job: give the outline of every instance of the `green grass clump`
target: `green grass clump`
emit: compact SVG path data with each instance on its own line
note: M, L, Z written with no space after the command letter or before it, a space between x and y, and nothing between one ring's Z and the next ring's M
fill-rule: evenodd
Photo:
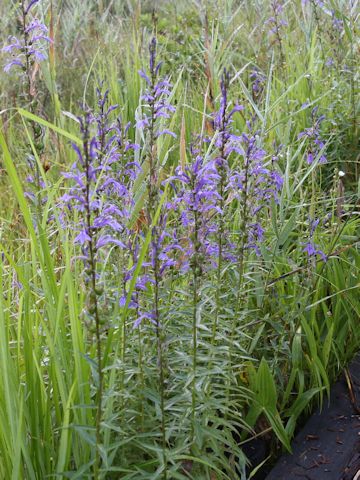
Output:
M48 59L30 66L30 83L14 69L1 73L0 162L0 273L0 480L68 479L251 479L259 466L248 464L245 447L254 437L271 436L268 461L272 463L282 449L291 450L290 442L301 423L315 406L328 401L331 384L360 348L359 252L358 31L359 2L343 0L276 2L268 0L240 1L62 1L43 0L36 5L38 17L49 27ZM144 273L154 274L149 255L162 227L162 216L175 194L167 179L192 162L191 149L200 134L212 139L202 153L209 162L216 157L216 135L212 122L221 100L220 80L225 68L229 73L228 97L245 108L233 117L233 131L249 133L249 120L256 131L258 143L266 151L265 164L280 173L284 181L277 201L269 201L258 216L265 233L258 252L247 248L249 216L243 194L234 199L224 190L221 216L222 246L230 238L238 247L236 260L217 257L216 268L201 268L199 244L196 262L185 273L178 268L182 259L139 292L136 283ZM84 279L82 252L75 240L82 213L64 209L60 199L70 186L61 172L69 172L77 156L70 143L84 147L77 119L84 103L96 112L97 88L102 82L109 91L109 105L118 104L123 126L130 122L129 139L141 146L128 155L142 167L131 186L132 203L126 225L129 243L138 242L139 254L146 267L112 244L96 265L96 279L105 289L97 294L101 309L96 330L86 314L92 293ZM138 126L146 107L142 98L147 84L137 73L149 64L148 44L156 34L163 75L169 75L173 86L169 99L177 111L161 124L177 134L154 137ZM0 22L4 46L8 35L22 36L17 2L6 0L0 4ZM155 321L145 320L135 329L136 313L129 303L135 292L143 312L157 311ZM318 123L321 145L299 134L314 126L321 114L325 118ZM35 173L35 203L28 195L29 158ZM232 152L231 167L241 169L245 158ZM320 253L308 257L305 247L310 240ZM178 228L176 213L169 213L170 228ZM124 270L132 269L131 279L124 280ZM118 302L124 290L127 303ZM9 59L3 50L2 64Z

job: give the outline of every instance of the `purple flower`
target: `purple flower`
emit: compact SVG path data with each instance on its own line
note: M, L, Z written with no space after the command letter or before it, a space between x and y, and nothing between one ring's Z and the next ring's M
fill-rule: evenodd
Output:
M9 73L12 67L17 66L21 67L23 70L25 67L24 65L18 58L7 63L4 67L4 69L5 73Z
M78 244L83 245L85 244L91 240L91 238L87 232L87 230L86 229L82 229L79 234L75 237L74 242L76 243L80 243Z
M165 129L156 133L156 138L157 138L163 135L169 135L173 137L173 138L177 138L176 134L173 132L167 129Z
M309 238L307 242L302 244L304 245L303 252L305 252L309 258L318 256L319 254L323 260L323 261L327 261L327 257L323 251L318 247L313 238L316 230L320 222L320 219L311 219L310 217L309 222L310 229L309 232Z
M327 257L323 251L319 249L315 243L311 241L307 241L309 242L306 242L303 251L307 254L309 258L311 257L315 257L318 255L320 255L323 260L323 261L327 261Z

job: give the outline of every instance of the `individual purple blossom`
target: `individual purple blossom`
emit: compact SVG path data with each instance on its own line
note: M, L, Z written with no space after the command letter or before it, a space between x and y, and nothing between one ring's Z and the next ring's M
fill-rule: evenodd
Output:
M32 7L40 1L41 0L30 0L25 10L25 14L28 14Z
M311 111L312 126L307 128L298 135L298 139L305 138L307 139L307 163L312 164L315 159L319 156L319 163L323 164L327 162L327 159L323 152L324 150L325 144L321 137L321 133L320 130L321 124L326 117L323 115L317 116L318 108L317 106Z

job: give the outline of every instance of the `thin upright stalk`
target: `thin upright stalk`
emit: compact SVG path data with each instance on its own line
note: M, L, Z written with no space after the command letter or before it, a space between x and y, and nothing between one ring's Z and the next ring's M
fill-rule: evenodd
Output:
M201 267L199 264L199 249L200 245L199 238L199 212L194 209L194 245L195 249L194 256L192 260L193 290L193 322L192 327L193 333L192 344L192 399L191 406L192 412L191 435L191 443L193 443L195 438L195 423L196 417L197 395L196 386L197 364L198 333L197 323L199 295L199 276Z
M320 19L318 12L317 6L314 0L311 0L311 6L312 6L315 19L315 21L317 28L317 37L319 41L320 45L321 53L322 53L322 57L325 58L325 53L322 40L322 31Z
M240 235L239 262L239 267L238 274L239 272L237 291L237 297L235 314L234 318L234 322L236 322L240 308L242 287L244 272L245 253L246 245L248 241L248 233L247 229L248 219L248 209L249 177L249 164L250 160L247 155L245 160L244 177L244 182L242 195L241 200L241 216Z
M141 329L139 325L138 332L138 367L139 371L140 389L141 387L140 394L140 426L142 433L144 430L144 397L143 393L145 389L145 379L143 365L143 353L142 340ZM139 310L137 306L137 316L139 316Z
M102 407L103 397L103 382L102 359L101 330L101 326L97 294L97 289L96 270L97 262L95 257L96 251L94 232L92 225L90 189L91 180L90 175L90 171L91 163L89 151L88 127L86 124L84 135L84 155L86 180L85 189L85 202L86 222L87 232L89 236L88 244L89 252L89 262L91 289L90 297L92 313L94 317L95 323L96 349L98 381L96 407L96 420L95 424L96 432L96 443L95 462L93 467L94 479L99 479L100 457L101 433Z
M222 82L222 106L220 126L221 143L220 148L220 160L219 173L220 177L219 188L219 196L220 194L219 206L220 210L218 236L218 249L217 268L216 281L217 283L215 300L216 304L214 319L212 330L212 344L216 345L216 335L219 316L221 312L221 286L222 264L224 241L224 214L225 200L224 196L225 192L226 176L226 170L225 163L227 159L226 156L226 145L227 141L226 136L226 120L227 98L228 78L225 70Z
M285 66L285 57L283 49L283 45L282 38L280 32L280 26L278 12L276 4L276 2L272 2L272 7L274 15L275 22L275 34L279 48L280 58L281 68L283 69Z
M159 234L157 226L151 227L157 206L158 202L157 180L156 169L157 163L155 126L156 118L156 112L155 103L156 93L155 89L157 72L155 63L156 55L156 41L154 37L150 45L150 67L151 99L149 102L150 113L149 140L149 150L148 154L149 164L148 194L147 217L149 228L152 228L151 233L151 242L153 250L154 270L154 281L153 292L155 325L157 345L157 357L159 372L159 392L160 396L161 426L161 439L163 462L164 466L163 479L167 479L166 431L165 410L165 376L163 326L161 325L160 310L160 283L161 285L159 250Z
M163 348L164 344L163 339L163 332L160 320L159 298L160 282L159 256L158 254L157 247L155 247L155 259L154 274L155 278L154 293L154 300L156 329L157 345L157 351L159 371L160 406L161 416L161 432L164 468L163 476L164 480L167 480L167 467L166 444L166 434L165 411L165 394L164 355ZM155 226L153 230L157 230Z
M245 159L244 180L243 189L241 199L241 214L240 233L238 253L239 264L238 271L238 278L235 308L231 330L229 352L229 367L230 373L234 364L233 357L233 347L236 336L236 331L238 323L239 314L243 298L243 283L245 264L245 258L246 246L248 242L248 234L247 229L249 212L248 211L249 173L249 159L247 154ZM227 403L229 405L231 380L230 382L230 375L227 382Z
M34 115L36 113L34 101L32 76L31 69L31 60L29 36L27 29L27 20L28 14L25 3L25 0L21 0L20 6L21 14L21 20L23 33L24 43L25 69L26 81L26 88L25 93L30 112ZM42 215L41 208L41 188L40 171L38 163L35 158L35 166L36 194L36 208L38 219L38 228L40 225ZM33 121L31 121L32 136L34 141L34 146L39 154L41 149L38 144L38 140L41 134L41 128Z

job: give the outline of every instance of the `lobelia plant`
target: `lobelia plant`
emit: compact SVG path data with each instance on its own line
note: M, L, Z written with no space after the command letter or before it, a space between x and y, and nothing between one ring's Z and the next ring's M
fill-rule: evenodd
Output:
M84 265L83 276L86 289L87 300L83 315L90 332L95 335L96 355L96 371L95 384L96 388L95 441L96 449L93 464L93 474L95 479L100 478L102 431L101 425L103 412L104 382L102 343L107 320L107 315L109 302L105 290L105 279L100 279L99 270L103 260L103 248L112 245L125 249L125 244L121 236L126 232L124 225L128 217L127 209L128 193L121 170L115 172L112 167L119 162L120 155L117 149L115 128L109 124L109 113L117 107L106 107L108 92L103 93L98 89L98 104L99 112L95 115L88 109L84 109L84 115L79 120L82 142L81 148L73 144L77 159L72 166L70 171L62 174L73 183L68 193L62 196L62 201L71 212L74 208L78 213L76 227L78 231L74 241L81 249L81 258Z
M249 133L241 133L241 146L239 152L242 158L242 162L239 167L234 169L230 180L234 195L239 203L240 214L239 235L236 251L238 276L237 281L235 305L231 330L231 339L234 340L237 331L239 314L244 303L243 283L245 272L246 258L252 251L259 257L261 253L260 246L264 239L264 213L273 202L278 202L279 195L283 185L283 179L276 166L277 160L281 146L275 148L274 155L266 162L267 152L263 149L260 131L255 130L254 120L246 122ZM233 354L230 350L230 363Z
M152 225L159 205L160 189L158 174L159 169L157 151L157 139L163 135L169 135L176 137L175 133L166 128L162 128L163 120L169 120L176 109L169 103L169 97L171 93L171 84L169 80L160 76L161 61L157 63L157 39L153 37L149 46L149 74L142 70L138 73L146 81L146 89L141 98L144 102L144 114L136 125L146 133L146 158L149 168L149 173L147 181L147 201L146 208L147 224L151 229L150 258L152 281L153 303L151 311L147 312L147 316L155 326L157 345L157 359L159 371L159 387L161 423L161 442L163 466L163 479L167 478L166 432L165 403L166 390L164 341L165 337L160 311L160 288L164 269L176 262L168 257L167 247L164 249L164 243L168 235L166 229L167 215L161 214L157 224Z
M271 0L270 4L272 12L272 16L268 18L266 22L270 27L269 34L275 36L278 46L280 57L281 67L285 67L285 57L283 43L282 34L282 30L287 24L286 20L281 17L283 10L283 5L281 0Z
M217 241L213 252L217 257L217 271L215 307L214 320L212 328L212 341L215 345L218 318L221 313L221 306L220 302L221 288L222 262L224 258L227 259L232 258L232 251L234 247L228 240L228 236L225 230L225 217L227 208L226 197L229 196L229 180L231 176L231 167L229 159L232 152L239 153L239 143L240 137L234 134L232 130L233 116L235 113L243 110L243 106L236 104L229 112L230 103L228 99L228 93L230 77L225 68L220 83L221 90L220 107L215 116L214 123L214 128L216 137L215 146L217 149L215 163L219 177L217 185L219 194L218 203Z
M38 98L35 82L39 63L47 58L46 50L51 40L47 35L48 31L46 25L39 20L34 12L40 0L20 0L18 8L19 20L20 37L10 36L9 43L2 48L2 52L12 57L10 58L4 66L4 71L9 74L13 69L17 71L24 84L24 97L32 115L37 112ZM44 186L42 179L37 157L40 157L44 151L44 145L42 141L43 132L41 126L35 122L31 120L31 126L33 149L35 150L34 155L29 153L27 161L31 172L27 178L27 182L35 187L35 192L31 191L27 193L28 198L35 204L38 218L36 223L38 224L41 217L41 205L47 199L43 199L41 192Z
M96 366L98 375L96 389L97 390L95 423L96 433L96 449L93 467L94 478L99 479L100 457L101 429L103 386L102 352L101 341L101 326L102 320L100 316L99 296L103 294L103 289L98 286L98 242L101 242L100 229L95 227L98 217L100 206L96 184L98 174L101 169L96 163L98 159L96 151L96 139L90 137L91 114L87 111L83 118L79 119L82 138L82 151L74 146L78 157L77 161L73 165L70 173L64 173L65 178L71 179L76 185L61 198L71 209L73 205L75 209L79 210L81 230L75 238L75 242L81 246L82 258L84 265L84 281L86 286L87 300L87 305L84 313L85 321L95 333L96 339Z
M204 272L209 266L213 269L213 235L216 230L215 213L219 211L218 203L220 198L217 189L217 185L220 178L214 160L206 162L198 147L192 145L190 149L191 153L191 163L183 168L179 166L176 170L175 175L168 180L174 185L175 197L172 207L180 217L182 235L186 246L183 250L183 261L181 265L182 270L186 271L190 270L192 275L192 307L193 311L192 322L192 369L191 418L191 443L195 442L195 431L197 400L197 386L198 346L198 310L201 299L201 283Z

